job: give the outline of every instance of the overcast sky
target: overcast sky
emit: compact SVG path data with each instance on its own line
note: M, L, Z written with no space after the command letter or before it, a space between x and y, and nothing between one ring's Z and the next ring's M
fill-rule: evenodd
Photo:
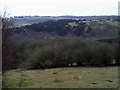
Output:
M22 16L28 15L32 15L30 16L34 15L47 16L56 16L67 15L84 16L91 15L89 16L94 15L117 15L118 13L118 1L120 0L0 0L0 10L5 11L3 10L7 10L11 16L19 16L24 15Z

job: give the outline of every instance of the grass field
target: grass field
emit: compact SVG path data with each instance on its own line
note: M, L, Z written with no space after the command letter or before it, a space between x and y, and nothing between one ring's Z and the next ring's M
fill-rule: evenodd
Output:
M4 75L4 85L9 88L117 88L118 86L118 67L103 67L99 68L91 67L70 67L66 68L56 68L52 69L36 70L21 70L19 69L7 71Z

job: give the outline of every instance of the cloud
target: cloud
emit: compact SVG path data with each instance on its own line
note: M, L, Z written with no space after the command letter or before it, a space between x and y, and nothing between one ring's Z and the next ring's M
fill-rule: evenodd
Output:
M112 15L117 14L117 5L119 0L0 0L0 5L1 7L5 7L9 10L10 10L12 15L39 15L43 16L45 15L49 16L54 15Z

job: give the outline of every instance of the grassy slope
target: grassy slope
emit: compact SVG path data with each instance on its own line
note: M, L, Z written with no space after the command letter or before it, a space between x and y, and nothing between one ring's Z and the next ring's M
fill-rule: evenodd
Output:
M53 69L37 70L30 70L26 71L17 69L18 70L11 70L7 72L6 73L4 77L6 76L6 78L5 83L6 87L13 88L23 88L21 87L28 88L116 88L118 85L118 67L109 67L95 68L79 67L76 67L72 68L57 68Z

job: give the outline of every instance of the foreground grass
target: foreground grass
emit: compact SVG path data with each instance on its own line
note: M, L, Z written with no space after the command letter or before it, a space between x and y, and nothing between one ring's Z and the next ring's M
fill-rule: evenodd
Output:
M69 67L67 68L56 68L52 69L36 70L21 70L19 69L7 71L4 75L4 83L5 87L10 88L117 88L118 86L118 67L104 67L100 68L84 67Z

